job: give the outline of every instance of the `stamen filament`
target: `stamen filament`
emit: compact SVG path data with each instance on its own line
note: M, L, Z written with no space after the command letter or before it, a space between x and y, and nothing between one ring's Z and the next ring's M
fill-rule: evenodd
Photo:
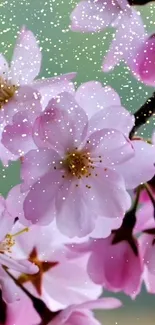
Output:
M22 230L10 236L15 237L22 234L22 233L30 231L29 230L29 228L27 227Z

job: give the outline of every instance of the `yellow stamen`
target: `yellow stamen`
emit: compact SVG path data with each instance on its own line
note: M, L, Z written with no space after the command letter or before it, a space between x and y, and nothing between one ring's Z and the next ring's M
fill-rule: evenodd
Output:
M22 230L10 236L15 237L22 234L22 233L30 231L29 230L29 228L27 227Z
M22 233L30 231L29 230L28 228L24 228L24 229L12 235L13 234L6 234L5 239L1 242L0 243L0 253L2 253L6 252L11 253L11 247L13 247L15 243L15 241L14 237L15 237L22 234Z
M91 162L90 159L89 154L84 153L79 151L74 151L76 152L71 152L67 154L65 159L63 161L63 165L69 174L78 178L80 178L83 176L89 175L89 170Z
M18 88L17 86L13 85L10 84L1 77L0 78L0 109L7 103L8 103L10 99L14 96L15 93Z

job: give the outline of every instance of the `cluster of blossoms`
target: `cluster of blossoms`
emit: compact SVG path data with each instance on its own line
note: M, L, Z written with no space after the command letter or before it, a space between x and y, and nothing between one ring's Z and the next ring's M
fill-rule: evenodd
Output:
M154 95L135 115L131 115L122 105L118 94L109 86L104 87L99 81L89 81L76 88L73 80L77 73L71 73L47 79L36 79L40 71L42 56L36 39L32 32L23 27L19 33L10 66L2 54L0 56L0 123L1 127L0 146L0 158L4 165L8 166L10 161L19 161L21 183L12 188L5 199L0 196L0 325L100 325L90 310L95 309L111 309L121 307L121 302L115 298L100 298L104 288L112 292L123 292L133 299L140 293L143 281L149 293L155 293L155 135L151 139L144 139L135 135L135 130L152 115L155 102ZM82 32L98 32L110 26L116 29L115 37L103 63L103 71L109 71L124 58L135 77L148 85L155 85L155 35L146 35L140 15L131 5L140 1L114 0L81 0L71 15L72 29Z

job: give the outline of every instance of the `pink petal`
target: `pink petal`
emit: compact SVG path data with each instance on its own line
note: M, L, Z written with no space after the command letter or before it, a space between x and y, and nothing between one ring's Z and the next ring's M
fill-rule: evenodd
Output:
M113 106L116 104L112 103L114 104L109 107L106 107L98 112L92 116L89 122L89 132L95 132L93 131L104 129L104 128L115 129L121 132L126 136L128 137L129 133L134 125L134 116L129 113L126 109L119 105L120 106Z
M10 306L14 305L17 300L18 302L21 297L22 293L21 291L16 285L13 281L4 270L1 266L0 268L0 283L2 291L2 294L3 298L7 304L7 309L8 313L9 314L9 306ZM11 322L7 324L10 325L11 325ZM9 316L8 314L8 318L9 318Z
M81 237L85 236L93 231L96 222L95 219L100 216L107 217L117 218L122 219L126 210L130 207L131 203L130 198L128 194L125 190L123 179L117 173L112 170L106 170L105 172L103 168L97 168L96 171L99 176L92 176L87 179L83 178L79 183L78 181L78 187L76 186L77 182L75 181L70 184L69 182L65 181L62 185L58 193L56 198L57 224L61 232L70 237L76 236ZM109 232L109 222L106 223L106 218L104 218L105 222L104 226L105 228L105 232ZM86 188L89 184L90 189Z
M85 310L84 309L81 313L80 306L81 305L71 305L56 316L48 325L63 325L67 324L72 325L100 325L99 321L97 321L89 311Z
M7 267L22 273L33 274L38 272L38 267L34 264L33 264L27 260L16 260L5 254L0 253L0 264L1 264Z
M136 69L140 78L143 82L148 85L153 86L155 85L155 36L154 34L147 38L146 37L145 43L140 47L138 52L137 55L136 63L137 67Z
M112 218L98 217L95 223L95 227L93 231L91 232L90 236L93 238L104 238L108 237L111 233L112 230L117 229L121 226L122 222L122 219L120 218Z
M11 76L15 84L23 85L26 84L31 83L39 73L40 72L41 62L41 53L35 37L33 33L25 28L24 26L21 30L19 35L17 41L14 51L11 64Z
M8 167L9 162L13 160L14 161L15 159L16 161L18 157L10 152L2 143L2 134L5 126L4 126L5 124L2 125L1 123L0 132L0 159L3 164L3 165Z
M80 309L92 309L90 310L97 309L102 309L100 310L104 309L106 310L113 309L121 307L122 304L120 300L116 298L108 297L106 298L101 298L97 300L94 300L86 302L80 305Z
M36 117L37 111L39 115L41 109L40 102L40 94L35 90L31 87L27 86L21 86L15 93L12 99L6 104L2 110L4 110L4 116L7 123L12 123L13 116L17 113L20 112L32 112L32 116Z
M86 135L87 128L87 124L88 120L86 114L83 109L79 106L72 95L68 93L63 93L56 99L52 99L49 103L45 112L40 117L36 122L34 126L34 140L36 145L44 147L52 147L58 151L63 155L69 150L75 149L75 147L78 147L84 139Z
M49 104L47 108L43 113L36 121L34 125L33 132L33 138L36 144L39 148L53 148L63 155L70 149L74 148L73 130L72 128L73 122L68 115L69 114L65 111L60 110L59 108L55 107L55 101L54 103L52 99L49 103Z
M51 171L47 173L33 185L25 199L24 204L24 214L26 219L31 221L33 223L38 223L44 225L46 225L50 223L54 217L54 213L55 209L54 210L55 197L56 193L61 185L63 179L61 173L62 172L54 170L56 171Z
M91 158L93 162L94 160L94 165L99 166L110 167L114 167L114 166L130 159L134 156L134 151L132 146L132 142L127 138L124 135L124 134L119 131L115 129L102 129L99 131L97 131L91 134L87 141L86 146L85 144L84 150L85 150L91 153Z
M24 112L18 112L13 118L12 124L8 124L4 129L2 136L2 144L12 153L18 157L18 156L22 156L26 154L29 150L37 148L33 140L32 135L32 122L31 122L27 119L26 114L21 114Z
M151 274L155 276L155 259L154 254L155 252L154 237L153 235L144 234L140 236L139 240L141 251L142 257L144 262L146 266L146 267Z
M23 180L23 184L21 186L21 190L24 191L28 190L31 185L32 185L48 172L51 170L52 171L54 170L54 166L58 164L56 163L61 160L60 156L54 150L50 149L35 149L37 150L32 150L27 153L24 157L21 167L21 179Z
M138 210L136 216L136 225L134 229L135 233L141 232L147 229L151 229L154 228L154 222L155 224L154 215L154 210L152 202L149 201L148 203L142 205Z
M88 300L96 299L100 295L102 290L101 286L94 284L89 277L86 270L86 266L83 265L83 260L87 261L87 257L83 257L75 260L68 260L60 261L59 265L50 272L49 271L47 275L44 283L46 292L51 298L55 300L55 308L57 303L62 305L61 309L67 306L78 303L79 304L84 302Z
M103 87L101 83L96 81L90 81L81 85L77 90L75 96L76 100L81 107L85 110L89 118L93 116L92 115L96 114L99 110L104 109L111 106L120 106L121 104L119 96L112 88L107 86Z
M1 225L0 230L0 240L3 240L5 237L7 233L9 233L12 227L14 222L14 219L7 211L6 209L0 216L0 221Z
M130 245L126 242L122 242L115 245L111 245L112 237L111 235L109 238L102 240L94 242L94 249L88 263L88 272L91 277L95 283L99 283L103 285L107 289L114 292L123 291L127 294L133 297L139 292L141 284L142 273L143 269L140 257L135 256Z
M105 0L94 1L96 2L89 0L87 1L83 0L85 1L80 1L80 2L73 11L71 15L71 19L72 23L71 27L73 31L95 32L102 30L108 27L117 16L120 10L120 8L116 0L114 3L108 2L103 1Z
M142 20L140 15L133 9L132 10L132 14L127 17L123 13L119 15L118 20L118 28L109 50L103 62L103 72L107 72L114 68L116 64L118 64L120 60L124 59L131 68L134 69L133 66L135 67L135 59L137 51L145 38L145 32Z
M25 225L29 225L29 222L24 218L23 203L25 198L27 194L28 193L21 193L21 184L14 186L9 192L7 196L6 201L7 211L11 214L14 219L17 217L18 217L21 222ZM15 203L16 201L16 205Z
M67 73L69 74L64 74L59 76L47 79L43 79L37 80L33 83L33 87L37 90L38 90L41 95L41 104L43 109L45 109L52 97L53 98L54 98L59 94L63 92L68 92L72 94L74 94L74 85L72 81L76 76L76 73Z
M5 200L1 195L0 197L0 225L1 223L0 232L0 241L4 239L7 233L9 233L11 229L14 222L14 218L12 218L12 216L8 213Z
M7 324L5 325L13 325L11 324L20 325L30 325L39 324L41 320L38 314L33 307L31 300L24 295L20 291L20 301L14 301L14 303L8 305L7 312ZM27 312L28 310L28 314Z
M92 202L87 189L82 182L78 182L72 180L72 182L66 180L62 185L59 190L56 196L56 208L57 214L56 218L58 227L61 232L69 237L75 237L73 236L83 237L92 232L94 228L95 224L94 225L96 215L94 209ZM78 187L75 185L78 183ZM88 208L89 205L89 210Z
M145 268L143 277L144 279L144 281L147 291L148 292L152 294L154 294L155 292L155 275L150 272L149 271L147 268Z
M155 148L154 146L149 144L144 141L138 140L133 140L132 143L135 152L135 156L129 160L123 163L116 167L116 170L123 175L125 182L127 190L128 189L136 188L139 185L149 180L154 176L155 172Z
M84 181L84 178L82 183L87 184L92 187L87 191L89 191L89 195L93 202L94 213L98 216L117 218L123 218L124 214L130 207L131 203L131 199L129 195L126 191L123 179L118 173L112 170L108 169L104 170L103 168L96 168L95 172L97 173L97 176L91 177ZM88 206L91 203L87 203ZM105 226L106 228L106 223Z

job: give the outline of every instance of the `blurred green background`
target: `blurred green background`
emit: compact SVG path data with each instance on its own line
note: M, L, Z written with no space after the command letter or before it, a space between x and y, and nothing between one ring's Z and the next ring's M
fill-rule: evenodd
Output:
M101 33L93 34L83 34L71 32L69 26L70 23L69 16L72 10L78 2L78 0L10 0L4 1L0 0L0 50L10 61L18 30L24 24L36 34L42 48L43 58L42 67L40 77L47 77L69 72L74 71L78 73L76 80L77 85L88 80L99 80L105 85L109 84L118 92L122 100L123 105L132 112L138 109L152 93L153 88L145 86L134 79L127 68L122 64L109 74L104 74L101 70L102 59L106 52L113 36L114 31L109 29ZM124 307L116 311L100 312L96 315L102 320L103 325L127 325L132 322L134 325L143 324L155 325L155 300L154 296L148 295L144 289L141 295L133 303L129 298L119 295L124 303ZM4 196L12 186L19 182L19 163L12 163L8 169L0 168L0 191ZM155 3L141 7L141 13L148 31L155 31ZM140 133L146 137L150 137L153 128L154 122L152 117L152 121L145 126Z

